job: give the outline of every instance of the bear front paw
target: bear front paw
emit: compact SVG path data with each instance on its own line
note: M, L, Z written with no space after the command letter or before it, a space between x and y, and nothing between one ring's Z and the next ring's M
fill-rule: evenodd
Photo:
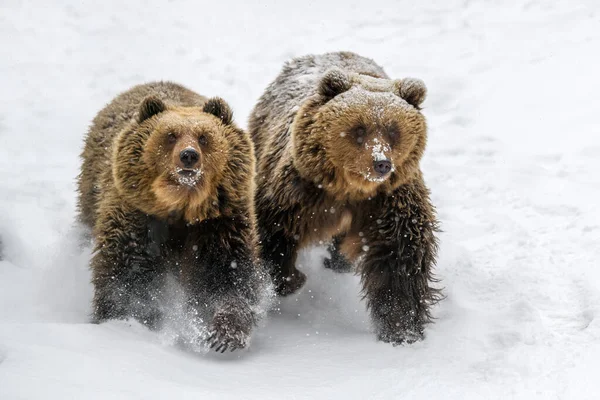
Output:
M424 339L424 333L418 330L380 330L377 334L378 340L388 343L390 343L394 346L405 344L410 344Z
M306 275L302 272L296 269L295 271L288 276L284 277L279 277L275 282L276 287L275 288L276 293L280 296L287 296L292 294L298 291L305 283L307 279Z
M405 315L404 317L392 318L383 318L382 320L376 321L376 331L378 340L395 345L410 344L424 339L424 330L423 323L416 319L411 318L408 321Z
M353 271L353 265L344 259L340 257L336 258L332 257L333 258L328 258L324 259L324 267L338 273L348 273Z
M243 349L249 344L250 334L253 324L252 318L244 313L238 313L231 311L217 312L212 322L206 341L210 348L222 353L229 349L232 352L237 349Z

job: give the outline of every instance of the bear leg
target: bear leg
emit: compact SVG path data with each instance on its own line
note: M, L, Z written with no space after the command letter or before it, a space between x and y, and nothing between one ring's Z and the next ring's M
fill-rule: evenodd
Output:
M209 346L219 352L244 348L248 345L251 333L259 317L260 302L269 289L268 273L258 261L255 247L256 235L252 225L248 224L241 215L233 218L221 217L201 225L196 232L190 232L187 247L188 254L202 255L195 257L190 256L182 266L182 279L189 297L189 304L197 313L206 317L209 323L207 336L202 338L206 340Z
M127 260L119 264L111 264L115 267L109 277L98 274L93 279L95 290L93 301L93 309L92 322L99 323L113 319L124 319L131 316L151 329L157 329L160 325L162 319L158 304L163 281L162 275L151 266L155 261L152 257L140 258L135 261ZM100 257L96 257L93 262L98 265L102 262Z
M344 235L338 235L333 238L332 243L328 246L328 250L330 254L330 258L326 258L324 261L325 268L330 269L335 272L341 273L345 273L352 272L353 268L353 264L340 252L340 247L345 237Z
M160 246L150 239L151 228L146 217L138 212L127 210L115 210L114 214L107 214L98 226L108 228L100 234L96 246L96 252L91 262L94 288L93 310L92 321L98 323L112 319L123 319L131 316L151 328L156 328L160 323L159 298L164 276L160 259Z
M269 236L266 240L263 240L262 248L263 260L266 262L274 284L276 293L281 296L287 296L296 292L305 284L307 277L302 271L298 270L295 266L297 258L297 248L296 241L288 239L282 232L275 232Z
M430 283L437 281L433 278L433 269L437 252L437 240L434 234L437 229L437 223L425 189L421 187L413 188L409 186L399 189L394 196L383 197L374 203L370 213L374 217L363 220L362 231L366 240L364 248L365 255L360 267L364 295L367 301L378 339L395 344L410 343L424 338L424 325L431 321L430 306L441 299L440 289L431 287Z

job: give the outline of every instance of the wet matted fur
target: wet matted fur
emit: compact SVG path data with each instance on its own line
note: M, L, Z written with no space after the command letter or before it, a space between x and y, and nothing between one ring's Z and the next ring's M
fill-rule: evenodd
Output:
M351 270L354 263L362 278L363 290L379 340L396 343L409 342L423 338L425 323L431 321L430 308L440 297L439 290L431 286L438 244L435 234L439 226L419 166L425 148L427 136L426 121L419 107L426 95L425 85L418 79L391 80L379 66L371 60L349 52L303 56L287 62L280 74L267 88L250 115L249 127L257 157L257 188L255 199L263 257L269 266L279 295L288 295L298 290L305 282L306 276L295 267L298 249L323 240L331 240L330 250L332 255L325 265L337 271Z
M253 200L255 166L252 142L248 134L234 124L229 106L220 98L207 99L173 82L155 82L137 86L119 95L96 116L88 133L82 155L83 163L78 182L80 220L94 231L95 251L91 264L94 285L93 318L97 323L108 319L133 317L152 327L159 326L163 315L156 302L166 273L178 276L186 292L191 310L211 322L212 340L222 344L220 350L245 346L253 326L259 317L258 304L269 283L268 275L258 260L256 224ZM184 165L183 151L192 151L196 165Z

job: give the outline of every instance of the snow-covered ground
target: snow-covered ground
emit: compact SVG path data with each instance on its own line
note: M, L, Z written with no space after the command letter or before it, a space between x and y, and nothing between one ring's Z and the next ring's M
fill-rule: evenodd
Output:
M600 4L596 1L390 1L386 3L343 1L184 1L89 1L67 2L1 0L0 9L0 233L3 260L0 264L0 399L160 399L164 398L391 399L600 399L600 285L600 73ZM437 270L448 298L434 309L437 323L428 327L426 341L398 348L374 341L355 276L335 274L322 268L323 249L305 252L299 262L309 270L309 283L299 295L285 300L258 333L248 351L224 355L193 353L173 346L167 334L151 332L137 324L118 321L94 326L86 322L92 293L87 266L91 250L79 251L75 227L75 184L83 136L94 114L117 93L146 80L168 79L183 83L203 94L223 96L233 107L243 127L252 105L289 57L334 50L352 50L377 60L392 77L416 76L427 82L430 93L424 109L430 125L430 140L423 167L442 221L441 252Z

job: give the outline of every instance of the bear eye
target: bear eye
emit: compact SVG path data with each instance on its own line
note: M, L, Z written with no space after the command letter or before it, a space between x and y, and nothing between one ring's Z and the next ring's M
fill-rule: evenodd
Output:
M361 145L365 142L367 132L365 127L359 126L354 128L351 132L351 136L356 140L357 144Z
M395 144L399 138L400 136L399 128L395 125L396 124L392 125L387 128L387 135L392 143L393 144Z
M177 140L177 138L175 134L171 133L170 132L167 136L167 142L170 144L174 144Z
M200 135L198 139L198 143L202 146L206 146L208 142L206 135Z

